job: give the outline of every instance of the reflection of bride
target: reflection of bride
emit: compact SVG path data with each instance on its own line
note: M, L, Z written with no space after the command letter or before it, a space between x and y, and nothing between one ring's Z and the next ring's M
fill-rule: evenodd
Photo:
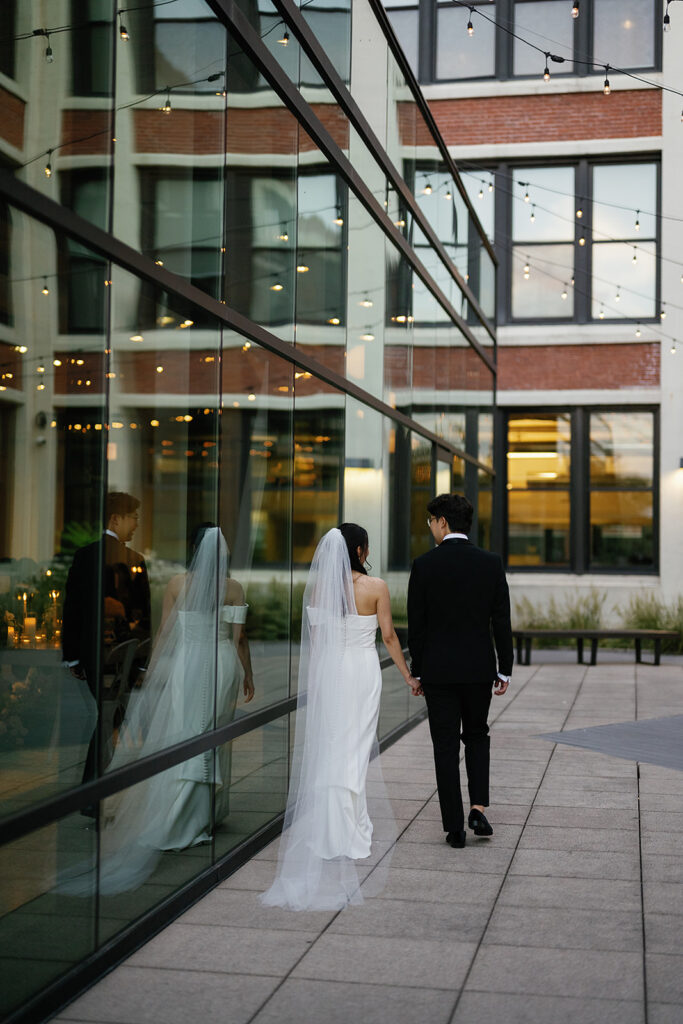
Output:
M244 628L247 610L242 585L228 577L228 548L220 529L207 523L196 529L192 539L193 554L187 573L171 578L165 594L160 633L141 689L134 690L108 772L184 740L229 723L234 715L242 667L244 671L243 687L246 700L251 700L254 692L248 645ZM100 828L100 891L106 894L126 891L141 884L154 869L161 851L183 849L211 839L212 805L215 796L214 820L218 822L227 815L230 780L230 743L174 766L103 801ZM60 888L75 891L69 882Z

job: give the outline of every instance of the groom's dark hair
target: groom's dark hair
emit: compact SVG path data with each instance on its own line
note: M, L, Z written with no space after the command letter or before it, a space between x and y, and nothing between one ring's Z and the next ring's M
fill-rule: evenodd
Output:
M453 493L455 494L442 494L437 496L428 503L427 510L430 515L436 518L445 517L448 523L451 532L469 534L472 525L473 513L473 506L465 496Z

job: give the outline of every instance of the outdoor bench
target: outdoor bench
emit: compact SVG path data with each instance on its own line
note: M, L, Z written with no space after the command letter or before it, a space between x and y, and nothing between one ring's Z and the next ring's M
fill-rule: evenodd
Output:
M654 641L654 665L660 665L662 640L679 640L680 632L669 630L643 629L513 629L513 637L516 643L517 653L517 664L530 665L532 643L534 639L576 639L577 663L583 664L584 641L590 641L591 647L590 665L596 665L598 644L600 640L613 639L622 639L633 640L635 645L635 663L642 663L642 641L647 640Z

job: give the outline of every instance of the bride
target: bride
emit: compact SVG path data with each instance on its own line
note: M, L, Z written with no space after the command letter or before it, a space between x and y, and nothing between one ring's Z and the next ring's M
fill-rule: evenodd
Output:
M254 696L249 650L244 629L247 611L242 586L228 576L228 547L220 529L209 523L196 528L191 542L192 556L187 573L173 577L166 588L160 631L142 687L133 692L108 772L184 740L230 722L234 714L241 675L246 702ZM215 822L226 816L230 779L230 743L215 751L209 750L103 800L100 822L100 891L104 894L121 893L137 887L153 872L162 851L184 849L210 840L213 801ZM93 881L77 870L62 879L59 889L64 892L85 894Z
M369 552L367 531L357 524L345 523L327 533L316 548L304 596L295 746L289 793L275 881L261 899L264 904L295 909L339 909L350 902L362 903L355 861L370 857L373 827L368 811L366 784L371 757L377 753L376 733L381 693L381 673L375 641L378 625L388 652L414 694L420 693L420 683L410 675L393 625L388 587L381 579L369 577L365 566ZM372 795L382 791L378 760L372 765Z

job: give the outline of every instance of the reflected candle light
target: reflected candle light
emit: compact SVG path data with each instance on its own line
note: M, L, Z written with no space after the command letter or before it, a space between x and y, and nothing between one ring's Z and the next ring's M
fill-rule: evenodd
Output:
M33 615L24 619L24 630L23 637L26 642L30 643L34 643L36 639L36 619Z

